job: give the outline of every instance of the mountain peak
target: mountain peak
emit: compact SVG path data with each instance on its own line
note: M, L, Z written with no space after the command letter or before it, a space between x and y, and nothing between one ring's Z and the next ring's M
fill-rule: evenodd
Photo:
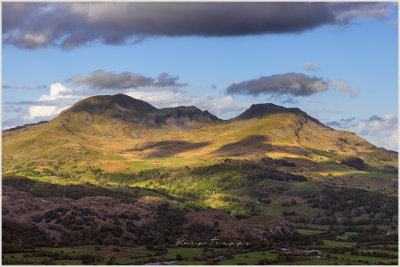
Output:
M203 111L198 108L194 106L177 106L179 107L167 108L161 109L157 115L157 120L161 123L166 124L174 128L183 129L195 129L200 127L205 124L212 124L220 122L222 120L215 116L209 113L207 110Z
M281 113L292 113L306 118L318 123L319 124L321 124L317 119L313 118L298 108L288 108L270 103L264 103L262 104L252 104L249 109L248 109L232 120L236 120L259 119L272 114Z
M108 95L93 96L82 100L60 114L60 117L70 122L75 121L75 125L79 125L79 123L95 123L101 121L104 123L113 123L117 121L125 123L139 125L140 127L161 128L169 125L176 128L185 129L190 129L197 128L206 123L212 123L222 121L207 111L203 111L194 106L180 106L172 108L167 108L159 109L144 101L122 94ZM77 116L77 113L82 114Z
M139 113L144 113L153 112L158 109L144 101L122 94L117 94L115 95L101 95L89 97L80 101L64 112L76 112L85 111L91 114L98 114L113 110L114 113L120 111L118 112Z

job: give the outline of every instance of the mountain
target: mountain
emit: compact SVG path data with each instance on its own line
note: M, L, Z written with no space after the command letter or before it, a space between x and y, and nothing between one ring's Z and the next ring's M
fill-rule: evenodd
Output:
M268 250L277 261L259 260L262 264L287 263L293 260L303 263L307 260L316 260L315 251L327 254L343 250L342 243L351 244L356 254L360 245L397 244L397 204L397 177L398 168L397 153L379 148L353 133L331 129L299 109L267 104L255 104L234 119L222 120L193 106L183 106L159 109L143 101L124 95L90 97L77 103L49 122L26 126L3 132L2 141L3 250L10 253L25 252L22 247L55 246L59 247L86 246L89 255L120 255L116 246L121 248L124 259L118 263L144 263L155 262L156 253L166 253L164 247L174 247L183 255L170 254L177 259L187 254L183 247L176 248L178 239L184 237L197 242L207 242L216 237L229 242L250 242L252 249ZM186 258L188 263L209 257L211 264L218 256L231 257L230 253L262 256L241 247L217 256L213 250L198 248L197 254ZM397 255L378 252L392 262ZM136 258L132 257L133 250L142 253ZM102 251L89 252L97 245ZM97 258L97 262L105 262L103 258Z
M269 154L294 157L317 157L340 154L359 157L366 161L392 160L396 154L378 148L372 144L350 132L338 131L326 126L299 109L282 107L272 104L261 104L253 105L237 117L227 121L223 121L207 111L203 111L193 106L158 109L144 101L121 94L111 96L94 96L80 101L51 121L3 133L3 167L9 170L32 161L47 165L47 161L63 158L64 163L71 166L74 158L87 159L87 164L95 166L100 164L110 171L133 167L126 163L133 160L141 160L166 156L178 156L184 159L200 160L224 156L239 156ZM124 160L112 165L106 158L118 157Z
M176 127L180 129L192 129L201 127L201 125L205 124L221 122L222 120L215 116L209 113L207 110L203 111L194 106L188 106L190 107L182 106L171 108L165 108L158 111L156 118L160 123L165 124Z
M71 113L86 112L93 115L98 114L114 117L113 116L119 117L115 114L123 114L127 116L129 115L132 116L145 115L149 113L155 112L157 109L148 103L144 101L133 98L123 94L118 94L113 96L107 95L95 96L84 99L75 104L71 107L60 114L61 116L65 116L66 114Z
M270 103L266 103L264 104L254 104L248 109L236 117L231 120L235 120L259 119L267 116L272 114L283 113L295 114L302 117L313 121L316 123L321 124L319 121L297 108L287 108Z
M173 108L158 109L144 101L133 98L123 94L119 94L112 96L96 96L88 98L78 102L70 108L62 112L56 120L61 120L62 125L71 132L82 131L82 126L90 126L90 128L97 126L103 129L115 124L127 126L136 129L159 129L171 127L181 129L191 129L200 127L204 124L209 123L219 122L219 119L207 111L202 111L194 106L186 107L182 106ZM90 134L96 134L95 132L88 129ZM102 134L100 129L98 134Z

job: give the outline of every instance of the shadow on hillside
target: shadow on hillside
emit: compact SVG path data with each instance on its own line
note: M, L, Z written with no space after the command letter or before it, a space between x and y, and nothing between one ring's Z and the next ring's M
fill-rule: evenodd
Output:
M312 153L310 151L304 148L298 146L284 145L273 145L273 147L272 151L286 153L294 155L304 156L308 156Z
M251 135L237 142L230 143L225 145L213 152L214 156L243 156L247 155L263 153L268 152L279 152L303 156L307 156L311 153L308 150L298 146L282 145L273 145L269 143L265 143L268 141L268 137L260 135Z
M227 144L212 153L218 156L243 156L247 154L264 153L262 152L272 151L272 145L265 142L269 139L265 136L257 135L251 135L237 142Z
M158 142L149 142L141 147L128 150L130 152L134 151L138 151L155 150L147 154L148 157L163 157L172 156L184 152L197 149L206 146L210 144L209 142L202 142L194 143L183 141L162 141Z

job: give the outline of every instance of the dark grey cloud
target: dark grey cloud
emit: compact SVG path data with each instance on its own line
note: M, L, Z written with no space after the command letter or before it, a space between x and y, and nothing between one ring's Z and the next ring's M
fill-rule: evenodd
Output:
M385 18L389 13L390 3L352 3L348 4L287 2L254 2L250 3L230 2L211 2L205 3L195 2L153 3L149 2L89 3L18 3L4 2L3 7L3 39L4 43L27 49L34 49L49 46L60 46L65 49L71 49L95 41L116 45L128 42L136 43L150 36L197 36L210 37L251 35L277 33L298 33L324 25L343 24L356 17Z
M259 78L238 83L234 83L227 88L227 94L237 94L257 96L261 94L281 95L304 96L309 96L316 93L325 91L329 88L335 88L341 91L349 93L353 98L359 92L353 90L345 83L338 81L327 82L322 78L312 77L299 73L285 73L287 74L282 74L267 76L263 76Z
M301 67L306 70L313 71L321 70L322 69L318 64L314 63L307 62L307 63L302 64Z
M158 87L167 87L169 86L174 87L178 87L183 86L188 84L184 83L178 82L179 78L179 76L172 76L167 73L164 72L158 76L156 80L153 81L153 86Z
M98 70L91 73L86 76L78 75L68 81L72 81L75 85L87 85L94 88L103 89L124 89L142 87L179 87L187 85L178 81L179 77L177 76L172 76L167 73L162 73L156 78L147 77L140 74L133 73L129 72L123 72L118 74L111 72L107 72L102 70Z
M20 24L22 20L30 14L35 13L39 7L38 5L34 4L29 4L21 2L16 2L18 3L3 3L2 24L2 29L4 33L10 30L17 28Z
M10 83L2 81L2 89L46 89L49 88L45 85L14 85Z

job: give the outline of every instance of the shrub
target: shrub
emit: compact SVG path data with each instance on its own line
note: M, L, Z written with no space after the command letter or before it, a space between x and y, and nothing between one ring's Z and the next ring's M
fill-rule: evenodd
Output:
M183 260L183 257L179 254L177 255L176 256L176 260L179 261Z
M280 205L284 207L290 206L288 205L290 204L286 201L285 201Z

